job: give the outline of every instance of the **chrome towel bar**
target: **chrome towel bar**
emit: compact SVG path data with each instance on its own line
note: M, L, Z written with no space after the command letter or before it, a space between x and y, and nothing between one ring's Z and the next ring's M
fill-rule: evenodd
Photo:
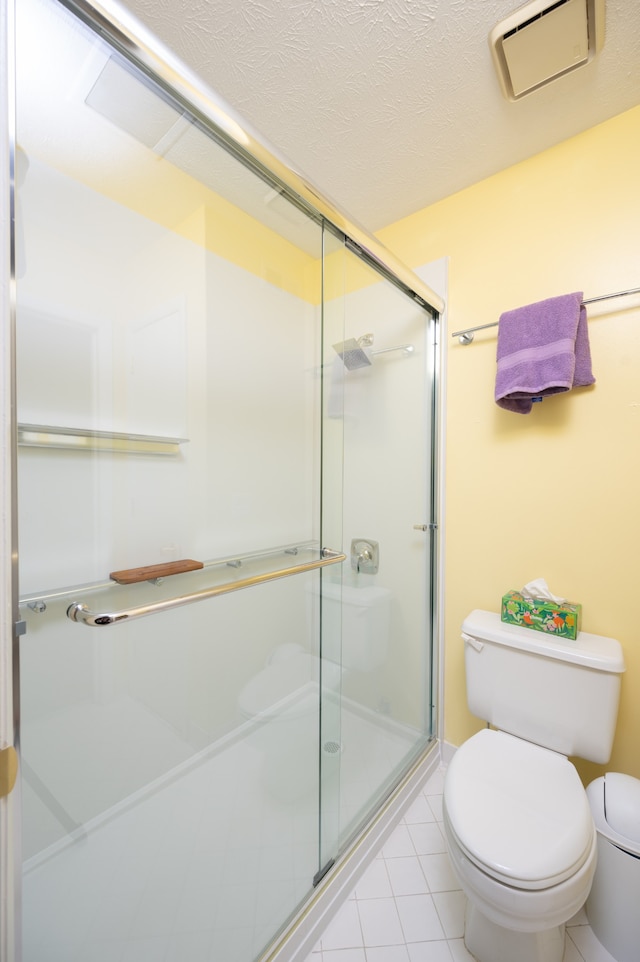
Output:
M498 321L487 324L459 330L451 333L451 337L458 337L461 344L466 345L472 343L474 332L498 326ZM583 299L582 304L586 305L597 302L640 293L640 288L634 288L609 294L601 295Z
M180 595L116 612L93 612L83 603L72 603L67 610L67 615L73 622L80 622L92 627L105 627L201 601L213 597L331 565L344 562L346 558L345 554L326 548L321 550L319 559L267 572L209 587L193 593Z

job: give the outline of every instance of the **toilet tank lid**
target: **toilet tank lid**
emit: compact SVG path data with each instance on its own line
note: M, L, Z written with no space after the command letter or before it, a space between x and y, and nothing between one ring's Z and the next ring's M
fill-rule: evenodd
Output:
M625 671L623 652L620 643L615 639L580 631L575 641L556 637L550 634L531 629L503 623L498 613L475 609L464 619L462 626L462 632L480 641L486 641L599 670L614 673L621 673Z

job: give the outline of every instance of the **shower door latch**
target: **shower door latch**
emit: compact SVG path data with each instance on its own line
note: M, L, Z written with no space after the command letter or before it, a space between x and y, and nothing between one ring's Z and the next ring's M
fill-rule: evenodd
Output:
M15 748L8 747L0 750L0 798L8 796L14 788L18 767L18 760Z

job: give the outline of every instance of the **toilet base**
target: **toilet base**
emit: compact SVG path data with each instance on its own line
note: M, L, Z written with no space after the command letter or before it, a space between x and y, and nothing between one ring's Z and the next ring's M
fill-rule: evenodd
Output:
M565 925L556 926L550 929L537 932L518 932L504 928L486 918L468 899L465 914L465 925L464 940L466 948L478 962L542 962L562 962L565 942Z

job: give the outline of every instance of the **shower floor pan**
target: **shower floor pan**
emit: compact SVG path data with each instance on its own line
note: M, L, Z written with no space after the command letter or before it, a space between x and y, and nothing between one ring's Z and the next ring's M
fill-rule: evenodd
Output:
M294 798L270 790L269 761L264 752L266 725L216 752L201 753L198 764L178 765L179 775L165 779L163 785L76 832L72 843L60 844L26 862L24 880L24 962L137 962L146 959L170 962L252 962L310 892L312 879L318 868L318 789ZM343 765L334 792L329 784L321 824L334 834L338 823L343 834L360 820L370 798L411 753L417 734L376 715L342 710L340 741L328 740L323 754L332 761L339 755ZM282 738L276 723L271 737Z

